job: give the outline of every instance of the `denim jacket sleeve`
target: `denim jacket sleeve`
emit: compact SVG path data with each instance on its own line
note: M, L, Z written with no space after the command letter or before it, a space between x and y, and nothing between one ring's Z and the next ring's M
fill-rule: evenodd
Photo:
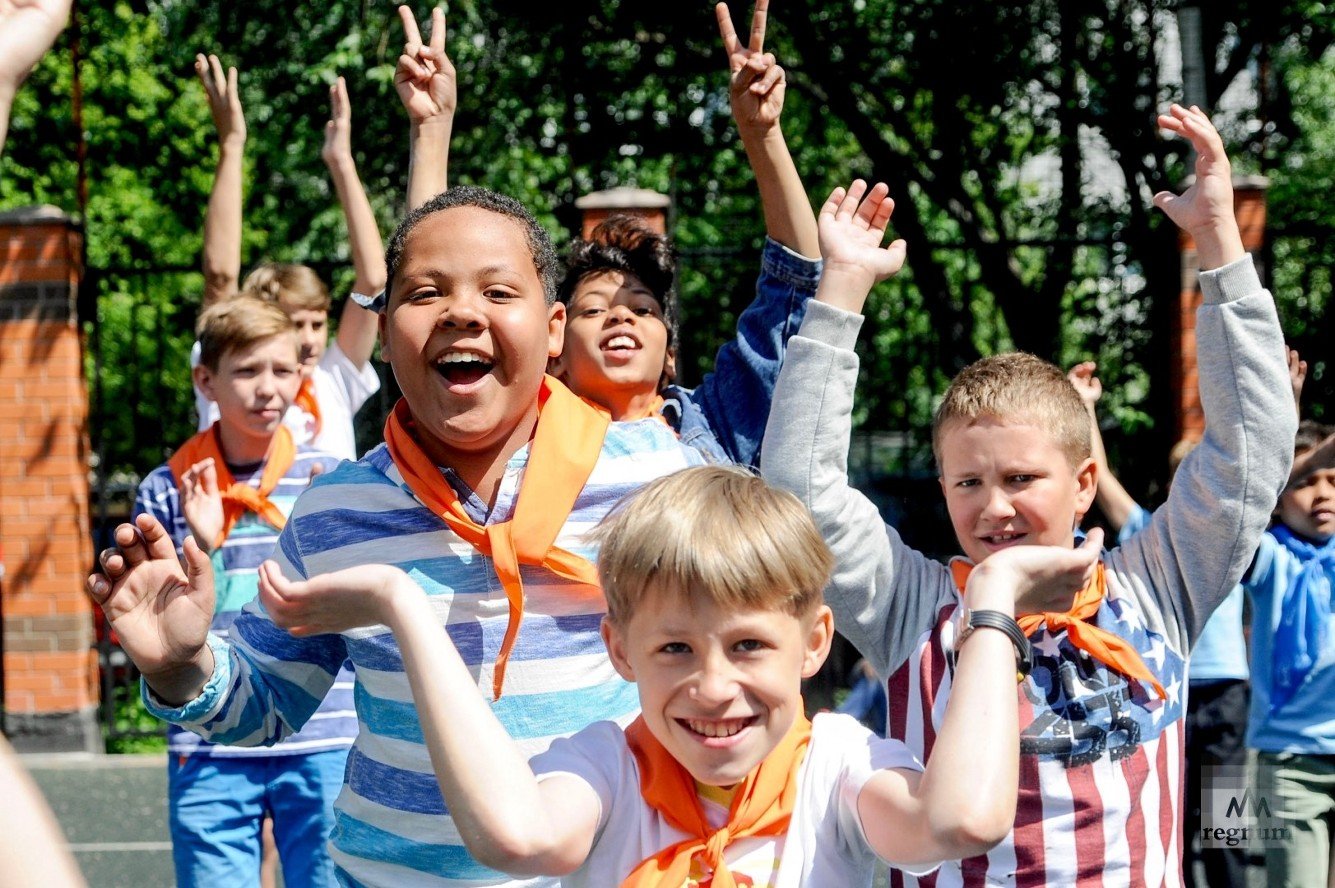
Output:
M703 453L712 462L731 462L752 466L758 465L761 444L779 371L789 338L797 331L820 278L821 262L804 257L766 237L755 299L739 316L736 336L720 348L713 369L694 390L673 386L666 391L664 412L684 443Z

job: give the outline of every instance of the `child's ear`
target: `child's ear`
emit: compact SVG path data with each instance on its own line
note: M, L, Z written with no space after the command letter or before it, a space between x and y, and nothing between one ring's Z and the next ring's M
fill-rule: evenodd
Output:
M659 386L660 390L673 383L676 377L675 354L675 347L669 346L666 350L662 375Z
M566 304L556 301L548 308L548 327L549 343L548 354L549 358L556 358L560 356L563 350L566 315Z
M803 658L802 678L810 678L817 673L825 661L830 651L834 632L832 611L827 605L820 605L807 630L806 647Z
M1075 499L1077 524L1081 521L1092 506L1097 491L1098 473L1097 462L1091 457L1085 459L1077 469L1075 480L1077 485L1077 490Z
M192 368L192 378L194 383L209 401L217 401L212 387L213 379L213 374L206 366L201 363Z
M390 362L389 340L386 334L387 330L388 307L387 306L377 313L378 337L378 341L380 349L380 360L386 363Z
M609 658L618 674L628 682L635 682L634 671L629 662L626 651L624 631L616 627L608 617L604 616L600 625L600 631L609 654Z

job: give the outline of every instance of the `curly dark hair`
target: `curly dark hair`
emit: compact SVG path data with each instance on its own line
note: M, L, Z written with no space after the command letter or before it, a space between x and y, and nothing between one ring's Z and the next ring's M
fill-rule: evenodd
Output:
M661 305L668 334L667 346L670 350L677 343L679 310L675 289L676 251L669 238L651 230L635 217L621 214L611 216L596 227L587 240L575 240L568 247L565 263L565 273L557 288L557 299L567 305L579 284L588 277L612 271L633 275L649 289Z
M399 270L407 238L423 219L438 212L457 207L470 206L494 212L515 220L524 229L529 249L548 304L554 303L556 295L556 276L559 262L550 236L523 204L512 198L479 186L463 185L450 188L410 212L399 224L389 241L385 256L387 275L386 294L392 292L395 278Z

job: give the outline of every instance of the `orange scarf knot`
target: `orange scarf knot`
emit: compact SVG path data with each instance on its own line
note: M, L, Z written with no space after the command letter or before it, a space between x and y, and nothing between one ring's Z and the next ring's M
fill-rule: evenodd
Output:
M483 555L490 556L509 603L509 622L493 670L493 698L501 697L506 667L521 624L525 598L519 565L541 566L566 579L598 588L597 570L586 559L553 545L599 459L609 418L593 410L553 377L545 376L538 397L539 413L523 478L511 519L484 527L473 520L435 462L422 449L415 436L412 418L406 401L400 398L385 423L384 436L391 457L411 492L456 534Z
M281 424L275 434L265 458L258 489L235 480L223 455L219 435L219 423L215 422L210 428L198 433L185 442L167 461L179 492L184 474L196 464L208 458L213 458L223 505L224 523L217 539L211 542L213 550L221 546L241 516L249 510L277 529L283 530L287 516L268 498L295 462L296 448L289 430Z
M689 837L643 860L621 884L621 888L678 888L686 883L692 861L698 857L711 869L710 888L736 888L737 883L727 866L723 854L735 839L784 835L788 831L795 804L801 768L811 738L811 723L800 711L783 740L736 786L727 822L717 830L711 827L705 814L693 776L658 741L640 715L626 730L627 742L638 763L641 793L646 803L675 828Z
M1094 577L1075 597L1073 605L1067 612L1046 612L1018 615L1017 621L1022 631L1028 636L1045 627L1051 635L1064 630L1072 645L1119 673L1152 686L1161 700L1167 698L1164 688L1144 662L1139 653L1128 641L1088 621L1096 615L1106 594L1106 570L1101 560L1096 566ZM968 577L974 566L962 559L951 562L952 575L958 590L963 594Z
M314 430L312 434L312 440L319 435L322 428L322 418L318 402L315 395L313 380L309 377L304 377L294 402L299 407L306 413L314 418Z

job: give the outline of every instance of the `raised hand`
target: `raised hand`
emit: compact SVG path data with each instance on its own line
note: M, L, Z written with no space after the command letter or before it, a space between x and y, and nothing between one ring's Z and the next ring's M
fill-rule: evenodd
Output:
M0 0L0 99L6 99L15 92L42 56L51 46L68 21L72 0Z
M1101 398L1102 392L1101 382L1095 374L1097 367L1096 362L1088 361L1072 367L1068 373L1067 377L1080 395L1087 409L1092 411L1097 403Z
M868 278L868 287L893 275L901 269L906 257L906 243L899 238L882 249L881 244L894 208L894 201L888 197L888 186L878 182L868 193L865 181L858 179L847 189L835 188L821 208L818 217L819 241L827 275L832 271L841 274L855 273Z
M1160 114L1156 120L1161 128L1188 139L1196 154L1194 182L1180 196L1165 190L1153 196L1154 205L1165 212L1179 227L1191 234L1196 241L1201 269L1208 270L1241 258L1244 253L1234 212L1231 166L1219 134L1207 116L1195 105L1189 109L1173 103L1168 114Z
M774 56L763 51L767 17L768 0L757 0L753 13L752 27L747 45L742 45L733 26L727 3L721 2L714 7L730 71L730 103L734 118L743 135L763 134L778 125L783 107L786 85L785 71L776 62Z
M1031 613L1068 610L1076 594L1092 579L1102 550L1104 535L1101 528L1091 528L1081 546L1074 548L1051 546L1017 545L995 552L973 568L966 585L965 596L971 608L1001 609L1008 613Z
M195 64L196 73L204 87L211 112L220 141L232 139L244 142L247 132L243 109L238 90L238 75L236 67L229 67L225 75L218 56L197 54Z
M330 88L330 119L325 126L323 147L321 153L322 158L328 166L332 167L352 159L351 134L351 110L345 80L341 75Z
M440 7L433 8L430 44L424 44L416 21L409 6L404 5L397 8L404 29L405 41L404 50L398 61L394 76L395 87L412 123L418 125L436 121L451 122L457 106L457 86L455 69L445 51L446 28L444 10Z
M207 553L215 548L225 522L222 498L218 485L216 465L213 458L208 458L191 466L182 476L180 487L181 508L193 538L202 550Z
M293 581L284 577L275 561L265 561L259 570L259 597L274 623L296 636L333 633L364 626L391 623L396 595L424 595L402 569L387 565L366 565L319 575L304 581Z
M104 574L89 575L86 585L87 594L101 607L117 633L124 650L158 693L169 702L184 702L197 695L213 665L206 641L214 610L214 590L211 561L189 537L184 544L186 567L183 571L170 536L156 519L144 513L132 524L119 524L114 533L115 547L104 550L99 558Z

